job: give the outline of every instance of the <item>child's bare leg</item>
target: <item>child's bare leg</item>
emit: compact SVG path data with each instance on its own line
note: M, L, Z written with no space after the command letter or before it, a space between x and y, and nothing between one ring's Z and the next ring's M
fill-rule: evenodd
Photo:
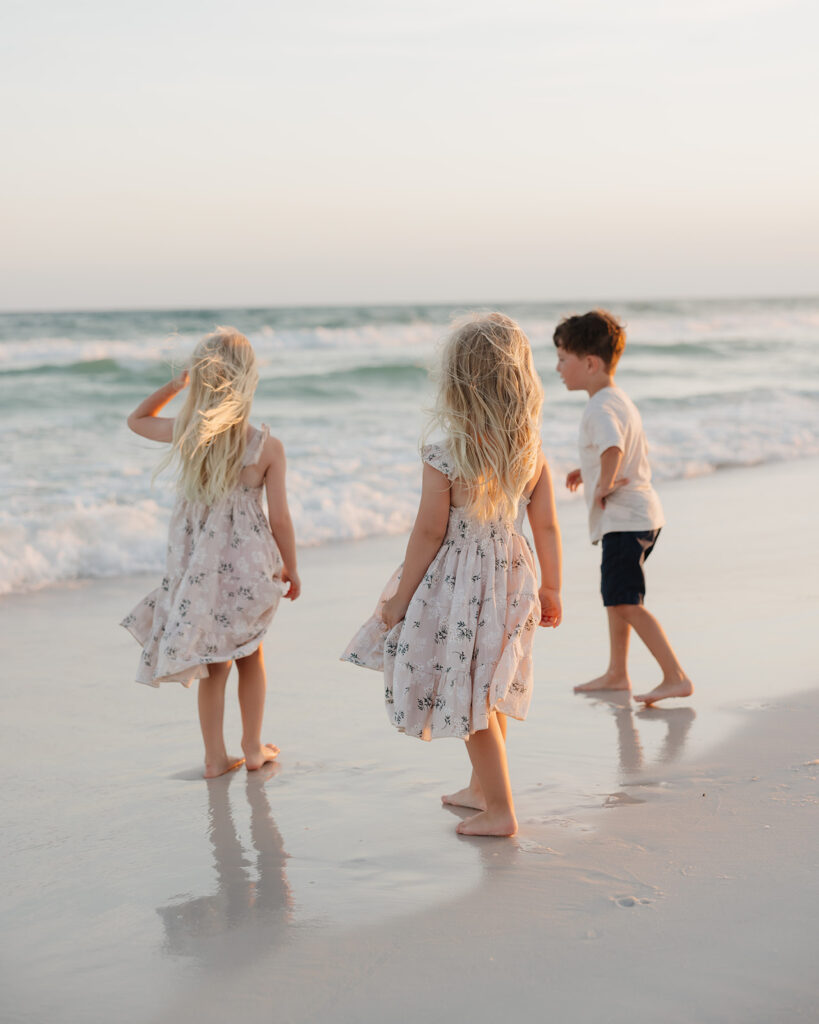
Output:
M452 794L445 795L441 797L443 805L460 806L481 810L486 810L486 803L482 789L476 773L473 768L470 780L467 787ZM507 724L506 715L496 711L497 719L501 734L505 743L507 731Z
M635 695L635 700L650 705L662 699L677 697L689 697L693 692L693 684L682 668L661 626L654 616L643 605L617 605L617 611L635 630L640 638L657 661L663 673L662 682L654 689L647 694Z
M478 778L486 803L486 809L458 824L456 831L463 835L512 836L517 830L517 824L509 779L505 743L496 714L491 713L488 728L472 734L466 745L474 771Z
M248 770L257 770L264 764L275 760L279 752L279 748L271 744L262 744L261 737L266 691L266 678L261 645L255 652L237 660L239 675L238 693L243 729L242 745Z
M596 692L604 690L622 691L631 689L631 684L627 669L627 662L630 634L630 623L618 611L616 607L606 607L610 639L610 662L605 674L586 683L573 687L576 693Z
M227 754L224 741L223 728L225 689L231 662L210 664L208 677L200 680L198 686L198 704L200 724L205 748L205 778L214 778L224 774L242 764L245 759Z

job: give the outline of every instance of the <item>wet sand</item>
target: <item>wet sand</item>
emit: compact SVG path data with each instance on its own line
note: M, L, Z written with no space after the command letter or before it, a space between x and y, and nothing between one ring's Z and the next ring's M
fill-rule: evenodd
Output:
M335 661L403 552L403 537L303 552L304 599L281 608L266 643L269 739L282 746L281 765L264 773L201 781L195 694L173 685L156 692L131 682L139 648L115 622L156 582L153 577L101 581L0 600L4 673L3 816L2 1019L25 1022L170 1022L189 1017L208 1022L257 1013L284 1021L495 1020L503 1012L567 1021L802 1021L819 1013L814 950L819 850L816 631L819 569L814 526L819 464L813 460L721 474L661 488L669 524L647 566L648 599L698 688L692 699L641 712L626 701L574 696L570 687L602 671L607 653L604 615L597 593L597 550L588 545L580 501L561 510L566 546L565 624L537 635L535 700L527 723L510 723L510 760L521 830L511 841L455 837L456 812L439 807L439 796L466 780L466 752L455 740L425 744L396 734L386 722L379 675ZM633 678L638 691L656 682L654 664L634 643ZM234 697L229 710L229 735L240 736Z

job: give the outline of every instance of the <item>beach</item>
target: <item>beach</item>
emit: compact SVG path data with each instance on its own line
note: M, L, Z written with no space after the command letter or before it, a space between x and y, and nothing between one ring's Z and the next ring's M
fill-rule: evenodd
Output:
M117 622L158 581L155 573L68 582L0 599L4 672L3 817L3 1019L16 1022L216 1022L242 1015L296 1022L495 1020L503 1012L564 1021L785 1022L816 1019L815 946L819 835L816 629L819 565L814 537L819 461L808 458L663 482L660 491L669 522L647 566L648 599L697 688L693 698L642 711L624 700L574 696L572 687L604 669L608 644L597 586L598 551L588 543L582 501L560 504L565 550L564 625L535 639L535 697L526 723L510 723L508 754L521 831L509 840L456 837L457 813L440 806L440 795L464 784L468 761L459 741L424 743L396 734L385 717L380 676L337 660L403 553L405 534L326 544L301 552L304 597L279 609L265 644L268 672L267 737L283 749L277 767L202 781L195 694L171 683L157 692L132 682L139 648ZM652 661L635 641L631 672L638 693L658 681ZM226 729L239 745L238 714L232 699Z
M819 544L819 294L817 266L817 3L388 3L71 4L5 4L4 235L0 281L0 856L0 1024L708 1024L819 1024ZM585 499L607 490L606 600L639 600L646 558L647 610L604 607ZM556 622L554 514L562 532L562 622L546 630L533 617L530 565L543 571L541 621ZM394 622L386 647L387 677L362 666L379 662L373 613ZM588 692L602 677L622 683L625 644L631 691ZM688 695L647 707L634 699L671 688ZM194 685L136 683L208 670ZM489 813L471 824L476 796L470 754Z

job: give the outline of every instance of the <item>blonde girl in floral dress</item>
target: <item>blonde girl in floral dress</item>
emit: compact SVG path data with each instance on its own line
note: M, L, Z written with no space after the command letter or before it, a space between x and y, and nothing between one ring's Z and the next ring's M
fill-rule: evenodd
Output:
M464 738L473 770L468 787L443 799L445 803L473 808L479 812L457 825L461 835L514 835L517 826L506 757L506 715L522 720L527 714L532 688L532 644L535 625L556 627L560 623L561 547L550 474L539 441L542 388L534 370L528 338L514 321L498 312L469 318L454 329L444 350L435 421L445 436L443 443L424 446L421 502L403 564L386 585L374 616L363 625L342 656L344 660L384 672L386 703L391 722L401 731L425 740L446 736ZM524 513L528 514L541 575L538 581L534 554L521 531Z
M254 352L248 340L234 328L220 327L201 341L194 352L189 369L145 399L128 418L128 426L140 436L172 445L163 463L175 463L178 470L178 498L171 517L166 572L161 584L121 622L143 647L136 681L154 686L174 680L187 687L197 678L199 717L205 750L205 778L220 776L244 763L252 771L275 759L279 748L261 741L266 685L262 640L282 595L294 601L302 590L296 566L295 537L286 499L284 447L264 426L257 430L247 421L258 378ZM238 667L243 758L228 755L222 733L226 681L233 660ZM187 400L176 419L157 416L164 406L190 383ZM262 490L267 497L267 518L262 507Z

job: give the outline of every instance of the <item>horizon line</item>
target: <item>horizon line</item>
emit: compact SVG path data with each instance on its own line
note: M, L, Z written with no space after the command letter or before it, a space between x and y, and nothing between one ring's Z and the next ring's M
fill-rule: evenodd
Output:
M0 316L18 316L84 314L177 313L225 311L239 311L254 312L266 310L322 310L368 308L405 309L419 306L442 309L453 308L480 308L529 305L536 306L575 305L613 305L618 303L628 305L697 302L775 302L819 300L819 292L744 295L740 294L710 295L704 296L688 295L622 298L612 298L603 302L579 297L554 299L508 298L495 303L480 301L434 301L418 300L388 301L316 302L292 304L272 303L165 305L47 307L35 308L0 308Z

